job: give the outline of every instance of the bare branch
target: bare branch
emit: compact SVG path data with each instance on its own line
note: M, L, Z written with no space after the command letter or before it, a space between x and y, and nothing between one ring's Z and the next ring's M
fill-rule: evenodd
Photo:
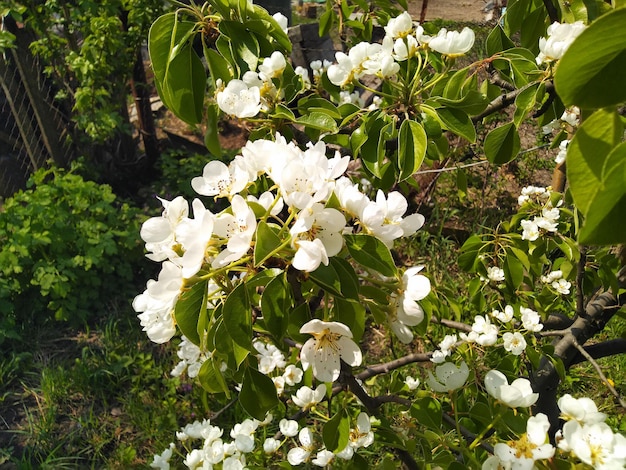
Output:
M432 352L427 353L413 353L391 361L366 367L366 369L355 376L358 379L363 381L375 376L387 373L391 371L412 363L423 362L430 362L430 358L432 357Z
M615 339L609 340L599 343L593 344L588 346L584 346L585 351L595 360L605 357L621 354L626 354L626 338L617 338ZM587 359L581 354L577 354L572 360L571 366L585 361Z
M617 391L613 385L609 381L604 374L602 370L599 365L593 357L573 338L572 340L572 344L589 363L593 366L597 373L600 378L619 403L622 408L626 410L626 402L622 399Z

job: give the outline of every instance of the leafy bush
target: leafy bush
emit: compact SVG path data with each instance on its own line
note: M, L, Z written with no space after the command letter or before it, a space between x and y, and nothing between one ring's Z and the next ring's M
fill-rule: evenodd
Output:
M19 338L18 325L25 327L32 321L46 320L52 313L55 319L78 323L86 321L92 312L101 311L101 305L113 296L123 294L132 288L133 267L141 263L141 247L137 237L138 223L138 211L125 203L120 203L109 187L85 180L75 172L75 168L68 172L58 169L40 170L33 175L26 190L5 201L0 217L0 311L3 319L0 329L0 344L5 336Z

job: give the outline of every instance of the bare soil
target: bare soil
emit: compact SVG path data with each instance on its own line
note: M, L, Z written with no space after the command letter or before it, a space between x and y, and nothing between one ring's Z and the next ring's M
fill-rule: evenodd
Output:
M423 2L427 2L425 20L442 19L453 21L472 22L482 22L486 21L486 13L485 9L489 2L493 5L494 1L480 0L413 0L409 2L409 12L415 20L420 18Z

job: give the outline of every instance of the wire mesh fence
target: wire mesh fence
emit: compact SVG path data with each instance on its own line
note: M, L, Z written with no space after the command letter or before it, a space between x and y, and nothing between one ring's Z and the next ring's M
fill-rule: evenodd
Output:
M67 164L72 159L72 151L67 142L67 120L55 104L54 96L55 92L43 73L43 68L38 59L31 54L28 48L28 39L18 32L15 47L0 55L0 197L7 197L24 187L31 173L45 166L52 160L61 165Z

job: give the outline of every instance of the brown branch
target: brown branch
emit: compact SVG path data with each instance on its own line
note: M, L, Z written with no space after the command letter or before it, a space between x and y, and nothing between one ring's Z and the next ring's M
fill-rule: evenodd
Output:
M387 373L391 371L412 363L421 362L430 362L430 358L432 357L432 352L427 353L413 353L391 361L366 367L366 369L355 376L359 380L363 381L375 376Z
M534 85L536 83L531 83L523 87L502 94L493 100L489 104L482 113L472 117L472 122L476 123L481 121L484 118L509 106L514 103L517 96L529 87ZM545 86L546 92L551 92L554 88L553 82L546 81Z
M431 322L443 325L464 332L468 332L472 331L472 327L469 325L464 323L451 320L443 319L438 319L432 316Z
M553 332L549 334L561 336L553 342L554 348L554 356L561 359L566 370L570 368L574 360L581 353L575 344L583 345L588 340L604 329L606 324L622 304L626 303L626 293L616 297L612 292L607 291L588 302L584 310L584 314L577 317L569 328L560 332ZM559 427L559 417L560 411L557 404L557 394L560 378L557 369L549 357L543 356L538 367L531 376L531 380L534 390L539 393L539 398L534 407L535 412L541 412L547 415L551 424L550 436L554 436ZM618 275L618 283L622 288L626 283L626 269L622 269Z
M544 5L548 13L550 20L551 23L557 22L559 21L558 12L551 0L543 0Z

